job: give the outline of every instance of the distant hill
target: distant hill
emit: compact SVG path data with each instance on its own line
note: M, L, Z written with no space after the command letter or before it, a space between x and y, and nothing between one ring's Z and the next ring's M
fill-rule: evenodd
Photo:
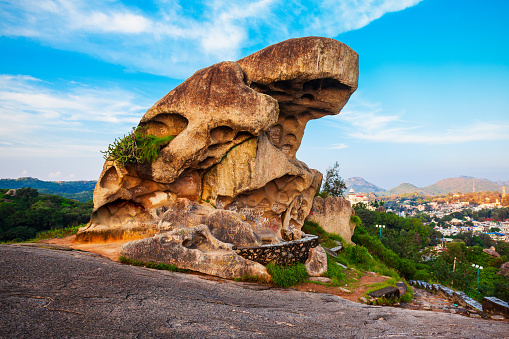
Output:
M345 180L345 183L347 187L347 193L351 188L357 193L361 193L359 192L367 193L374 192L376 193L385 191L385 190L371 183L360 177L352 177Z
M422 195L423 191L422 188L420 188L408 183L402 183L396 187L382 193L381 195L388 196L394 195L398 195L410 193L421 193Z
M441 180L432 185L427 186L423 188L424 192L429 195L441 195L446 194L450 192L458 192L465 193L472 192L474 187L476 192L491 191L502 191L502 185L496 183L487 179L481 179L470 177L462 176L457 178L449 178Z
M66 198L73 199L83 202L93 199L93 191L95 187L96 181L43 181L35 178L27 177L17 179L0 179L0 188L13 189L17 189L25 187L28 187L36 189L41 193L58 195Z
M497 191L502 192L502 186L506 185L506 191L509 191L509 181L499 181L495 182L482 178L482 179L464 176L461 176L457 178L449 178L441 180L431 185L421 188L415 186L411 184L405 183L401 184L398 186L380 194L385 196L406 194L409 193L417 193L425 195L445 195L449 193L459 192L464 193L472 192L474 187L476 192L491 191L489 192Z
M497 184L501 186L505 186L506 187L506 191L509 191L509 180L507 181L503 181L499 180L495 182Z

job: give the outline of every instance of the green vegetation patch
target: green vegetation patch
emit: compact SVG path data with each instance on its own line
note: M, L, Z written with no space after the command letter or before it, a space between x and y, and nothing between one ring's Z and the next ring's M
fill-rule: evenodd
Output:
M0 242L22 242L31 239L46 239L54 236L63 236L70 235L76 232L80 225L89 222L93 206L92 200L85 203L53 195L40 194L36 189L26 187L18 189L14 192L7 193L6 189L0 189ZM53 234L38 235L38 233L52 230Z
M64 238L72 235L77 233L79 229L80 228L85 226L85 224L81 224L83 225L74 226L70 226L60 229L52 229L48 231L39 232L36 236L32 241L38 241L48 239L60 238Z
M343 271L343 270L330 255L327 255L327 271L322 275L331 279L331 283L335 286L339 286L344 284L346 280L346 275Z
M156 161L160 154L160 150L176 137L171 135L163 137L156 137L155 135L147 134L147 128L139 126L132 129L132 130L129 134L120 139L116 139L113 143L109 145L107 151L101 151L104 155L105 160L114 161L121 167L125 167L126 164L143 163L152 163Z
M266 266L268 271L271 276L273 283L278 286L285 287L293 286L302 283L309 276L303 263L293 265L283 266L278 265L274 263L270 263Z

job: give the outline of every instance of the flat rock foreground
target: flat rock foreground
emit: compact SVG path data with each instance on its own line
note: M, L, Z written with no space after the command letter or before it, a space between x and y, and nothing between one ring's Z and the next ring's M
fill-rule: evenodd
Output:
M0 338L60 338L73 337L150 338L154 337L233 338L403 338L408 337L431 338L447 337L456 338L503 338L509 336L509 323L467 318L459 315L363 305L328 294L308 293L262 285L229 281L197 275L160 271L121 264L91 253L76 251L65 251L26 246L0 245Z

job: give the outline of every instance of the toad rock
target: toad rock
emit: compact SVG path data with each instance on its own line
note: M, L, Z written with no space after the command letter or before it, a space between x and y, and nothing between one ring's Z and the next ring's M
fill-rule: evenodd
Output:
M94 192L94 210L89 224L78 232L76 241L83 242L112 239L141 239L159 235L155 240L142 242L145 247L150 243L178 242L183 229L200 229L201 234L209 234L222 243L238 246L256 246L300 239L302 235L301 228L312 207L314 194L321 184L322 175L296 158L307 122L328 115L338 114L357 87L358 69L358 56L352 49L336 40L316 36L289 40L273 45L235 62L222 62L198 71L162 98L144 114L139 124L147 133L160 137L174 136L173 140L162 147L158 158L152 163L131 163L121 166L116 161L106 160ZM172 253L194 253L212 251L206 248L181 246ZM202 271L220 261L203 258ZM212 250L231 252L235 250L226 245ZM243 262L236 257L234 268ZM129 253L137 253L130 247Z

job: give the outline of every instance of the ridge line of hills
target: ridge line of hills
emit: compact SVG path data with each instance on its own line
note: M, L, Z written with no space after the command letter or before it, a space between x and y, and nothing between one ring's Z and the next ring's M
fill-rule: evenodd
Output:
M444 195L457 192L464 193L472 192L475 188L475 192L491 191L497 191L501 192L504 185L509 193L509 180L505 181L500 180L495 182L484 178L477 178L465 176L461 176L456 178L449 178L440 180L433 184L421 188L409 183L403 183L389 190L385 190L371 183L360 177L353 177L344 180L348 190L352 189L357 193L368 193L373 192L379 195L386 196L397 195L409 193L417 193L425 195Z
M91 200L93 197L93 191L97 181L86 181L82 180L78 181L45 181L30 177L23 177L16 179L0 179L0 189L17 189L25 187L36 189L41 193L46 194L58 195L67 198L77 200L81 202L85 202Z
M369 193L373 192L378 195L383 196L399 195L410 193L417 193L425 195L444 195L457 192L464 193L472 192L474 188L476 192L491 191L497 191L501 192L504 185L509 194L509 180L505 181L500 180L495 182L484 178L478 178L463 176L455 178L449 178L440 180L433 184L421 188L409 183L403 183L389 190L385 190L371 183L360 177L352 177L344 180L347 187L346 195L351 188L357 193ZM0 189L16 189L26 187L38 189L40 193L47 194L53 194L80 201L85 202L93 198L93 191L96 184L96 180L60 181L45 181L30 177L24 177L16 179L0 179Z

